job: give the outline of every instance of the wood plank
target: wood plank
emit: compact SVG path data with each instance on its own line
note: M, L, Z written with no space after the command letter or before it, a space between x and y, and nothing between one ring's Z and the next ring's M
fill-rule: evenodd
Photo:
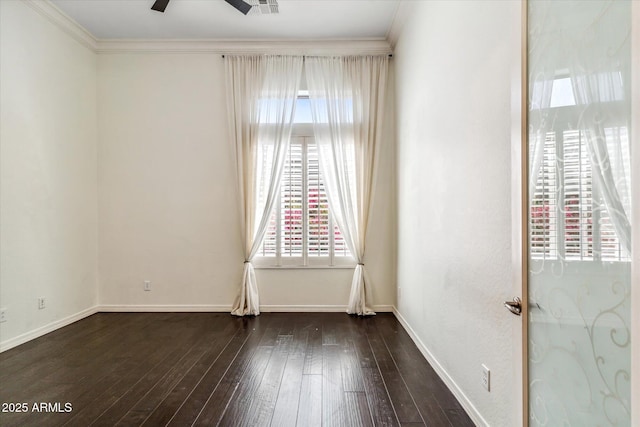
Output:
M275 427L295 426L297 421L297 414L300 401L303 375L302 373L304 360L300 358L288 359L283 375L281 383L270 424Z
M374 423L375 425L394 426L398 426L399 422L395 413L381 375L378 368L362 368L365 392Z
M391 352L398 367L401 372L409 372L413 371L413 376L419 376L422 380L422 384L430 391L438 393L444 390L448 390L433 368L427 363L424 357L411 338L398 322L393 316L381 316L376 318L376 325L381 330L384 340Z
M393 407L399 422L424 422L415 404L413 396L408 389L403 377L397 367L375 324L375 320L373 318L366 326L367 337L379 369L383 379Z
M377 368L377 363L369 343L366 332L367 323L372 319L364 318L359 318L350 324L350 329L353 345L361 368Z
M98 347L110 347L116 343L128 326L126 320L123 324L115 324L110 328L106 325L96 328L92 328L88 331L83 331L73 328L74 334L61 334L63 338L44 336L45 345L32 347L27 351L23 360L18 357L11 357L0 363L0 372L2 376L0 382L5 382L11 374L12 398L17 399L21 398L17 393L21 393L28 396L34 393L41 383L49 381L53 382L58 381L54 376L61 368L65 368L74 357L86 358L91 349ZM4 393L9 391L3 388L0 392L0 399L6 402ZM33 383L32 378L39 378L38 382ZM64 378L74 378L63 373ZM19 354L13 349L8 352ZM97 354L101 353L100 349Z
M308 344L306 352L303 373L309 375L318 374L322 374L322 367L323 365L322 360L323 356L322 351L322 327L320 323L310 328L309 331Z
M357 350L356 352L354 338L350 334L346 334L341 340L339 356L340 362L343 390L346 392L364 392L364 383L362 377L361 364Z
M226 313L100 313L0 354L0 397L5 401L71 402L74 412L14 414L0 413L0 426L101 425L217 425L248 425L297 426L336 425L353 426L388 425L462 427L473 425L462 407L433 370L393 315L383 313L365 318L335 313L265 313L257 317L236 318Z
M45 426L54 424L58 426L62 424L67 413L63 413L55 412L49 413L40 409L34 410L34 405L39 408L40 403L56 403L53 399L49 400L48 391L53 395L61 394L69 392L73 389L73 385L61 383L63 384L53 384L42 393L38 398L27 401L28 405L28 412L24 413L0 412L0 425L4 427L41 426ZM65 404L62 403L61 408Z
M345 412L347 416L346 426L358 426L369 427L374 425L366 394L363 392L344 392Z
M323 380L322 387L322 426L342 426L346 425L347 419L345 412L344 392L343 385L342 372L340 360L340 347L337 345L323 345L323 369L322 376Z
M425 421L426 425L437 427L457 427L457 424L452 424L444 411L439 404L435 394L425 390L425 394L419 399L417 399L417 404Z
M174 366L170 368L158 382L143 395L139 397L138 402L120 419L116 425L122 426L141 425L170 393L197 364L199 360L207 355L212 346L211 343L217 340L226 343L233 337L235 330L233 324L227 323L227 329L219 330L207 328L203 328L202 334L198 336L198 341Z
M35 339L7 351L0 353L0 366L2 369L0 372L0 381L19 372L23 368L46 359L45 354L50 354L57 350L65 348L70 341L81 342L100 331L104 332L118 326L119 322L107 321L105 316L100 312L79 321ZM127 315L121 315L120 320L126 319Z
M288 357L288 350L291 345L292 339L292 335L279 335L259 386L251 395L248 407L245 411L246 415L245 425L250 426L260 426L269 425L273 417L278 396L284 372Z
M275 323L268 327L258 345L250 350L251 354L239 380L233 394L220 422L223 425L246 426L252 426L256 418L262 418L264 408L269 406L270 402L275 400L276 396L272 396L269 392L273 390L272 385L273 377L264 378L269 374L281 376L281 371L284 367L284 359L279 357L275 367L269 365L276 347L279 329L279 325ZM261 388L264 379L267 390ZM272 411L267 418L271 418ZM273 320L276 322L276 315ZM273 368L268 370L269 366Z
M286 364L282 377L279 391L270 425L277 427L295 426L297 421L297 414L300 401L303 374L309 335L309 325L296 324L298 326L294 329L292 343L288 353Z
M219 419L223 412L228 400L221 400L219 395L213 396L219 390L218 388L223 377L228 371L238 356L246 342L250 337L255 335L255 332L245 328L236 334L200 380L174 414L170 414L162 415L159 421L155 423L154 414L142 425L153 427L159 425L165 425L178 426L192 425L203 410L206 404L213 398L213 402L218 404L220 408L219 411L212 410L208 417ZM168 421L165 419L172 415Z
M300 400L298 408L296 425L302 427L318 427L322 426L323 391L323 382L322 375L314 374L304 374L302 379L300 395ZM277 427L274 423L272 426Z
M188 401L193 402L197 400L192 395L203 381L207 381L208 375L215 366L219 366L224 357L223 354L226 350L230 355L235 355L247 338L238 336L238 325L233 324L233 328L227 333L220 333L216 338L212 339L209 349L196 363L189 371L180 382L143 422L142 425L152 426L165 425L174 417L184 403ZM202 404L191 412L198 413L206 403L202 400ZM208 389L210 382L205 382ZM229 364L223 361L225 367ZM216 384L219 380L214 380Z
M409 390L414 398L417 407L427 425L456 426L448 416L441 402L446 402L445 406L457 408L459 404L433 369L426 361L411 339L394 317L387 317L383 316L375 320L382 333L384 339ZM454 420L458 423L472 423L465 413L461 420Z
M134 404L133 399L144 390L154 384L161 377L163 370L170 366L184 354L184 347L193 338L191 334L185 334L183 330L172 328L168 322L153 322L154 333L149 335L149 338L140 343L136 357L128 361L123 367L123 371L108 388L102 390L90 404L76 412L67 424L72 426L79 425L88 425L92 423L100 425L111 425L125 414L128 409Z
M51 420L55 419L57 423L62 424L72 418L96 397L96 392L109 384L109 378L115 378L119 380L122 372L121 367L129 358L138 352L133 346L126 350L128 345L139 341L140 336L135 333L130 336L120 334L116 344L112 339L101 341L103 348L99 346L94 350L83 353L86 348L82 345L75 345L77 350L68 352L66 357L60 357L58 368L47 378L34 381L32 376L26 377L32 380L33 386L29 388L26 395L31 402L53 402L58 401L72 403L73 412L61 414L53 413L37 413L23 414L22 421L25 425L29 425L37 421L46 424ZM5 388L14 396L20 395L20 391L15 388L21 386L21 381L6 381L10 386ZM78 357L86 359L81 371L76 365ZM140 323L146 326L151 320ZM58 349L50 349L57 354ZM113 330L120 330L116 326Z
M446 409L444 410L446 414L448 420L452 426L459 427L475 427L475 425L460 404L460 408Z
M242 348L227 368L216 387L212 392L201 411L197 416L194 425L207 426L219 424L224 416L230 418L242 413L244 409L236 399L236 393L241 386L249 381L248 387L254 387L260 366L266 366L272 347L264 344L275 341L275 336L264 336L268 333L274 334L274 328L269 326L269 317L251 319L251 334ZM245 390L242 403L246 404L248 397ZM233 415L227 415L229 408L233 403ZM172 419L171 425L185 425L174 423ZM248 370L249 374L245 375Z

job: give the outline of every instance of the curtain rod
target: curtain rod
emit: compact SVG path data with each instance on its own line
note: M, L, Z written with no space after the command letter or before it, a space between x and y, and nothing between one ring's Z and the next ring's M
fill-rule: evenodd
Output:
M318 55L302 55L303 57L308 56L320 56ZM393 57L393 54L388 54L388 57L391 58ZM221 54L222 58L225 58L225 54ZM356 55L343 55L346 56L358 56ZM328 55L326 56L330 56L332 55ZM342 55L338 55L336 56L340 56Z

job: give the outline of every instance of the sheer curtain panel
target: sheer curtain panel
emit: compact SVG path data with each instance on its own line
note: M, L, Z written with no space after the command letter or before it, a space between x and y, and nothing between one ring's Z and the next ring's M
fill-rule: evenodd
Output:
M364 267L365 241L372 191L377 150L380 141L389 56L325 57L305 57L305 68L314 125L315 140L318 148L320 168L324 181L330 208L350 250L357 260L351 287L347 313L362 315L375 314L366 301L368 277Z
M631 197L630 147L627 133L630 126L627 118L631 109L631 100L623 95L628 92L630 64L626 64L621 59L612 66L604 67L592 57L592 53L586 49L578 49L580 66L572 64L571 71L571 81L577 103L582 109L578 126L583 129L594 179L620 243L627 252L631 253L631 224L630 219ZM618 104L616 110L610 107L614 103Z
M289 144L303 61L303 57L281 56L227 56L225 60L230 137L233 144L237 177L237 193L239 197L239 211L241 219L241 235L244 253L244 268L239 293L230 313L239 316L260 314L258 289L252 260L257 252L266 230L276 201Z

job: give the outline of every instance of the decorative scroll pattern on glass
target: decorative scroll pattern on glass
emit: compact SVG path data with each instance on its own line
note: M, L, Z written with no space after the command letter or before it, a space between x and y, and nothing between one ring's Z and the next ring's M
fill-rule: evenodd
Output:
M529 425L534 426L630 426L631 287L630 238L632 227L630 220L631 198L629 129L630 118L631 26L631 2L626 0L559 1L537 0L528 2L529 148L530 181L529 186L528 376L529 380Z

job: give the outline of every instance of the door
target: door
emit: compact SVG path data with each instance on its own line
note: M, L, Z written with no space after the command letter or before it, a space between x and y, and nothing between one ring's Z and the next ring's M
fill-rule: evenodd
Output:
M527 256L525 320L526 324L525 423L531 426L631 426L632 260L631 243L634 238L632 220L632 193L639 180L632 181L631 132L632 2L627 0L559 1L527 1L527 133L527 183L522 192L526 194L527 223L525 240Z

